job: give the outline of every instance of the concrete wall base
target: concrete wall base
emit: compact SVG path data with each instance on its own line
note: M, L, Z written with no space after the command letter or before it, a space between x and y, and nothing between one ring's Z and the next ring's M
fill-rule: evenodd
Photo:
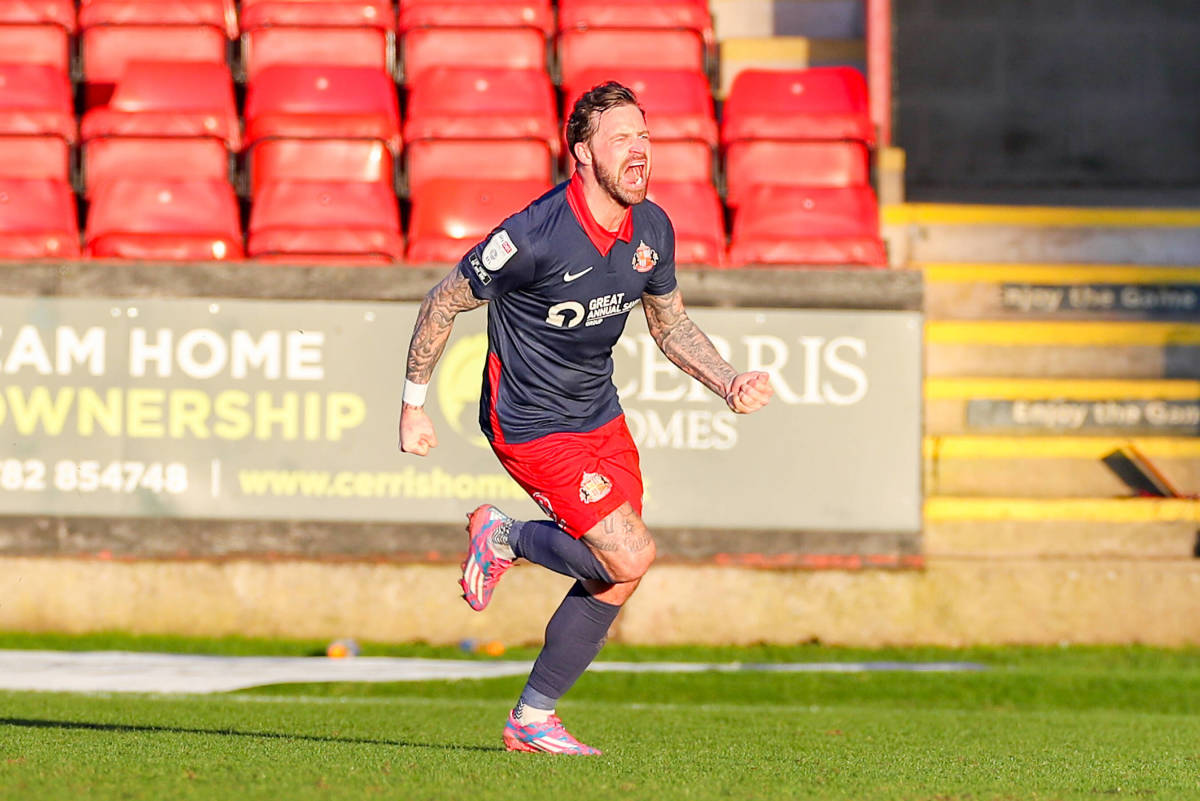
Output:
M654 567L614 626L612 641L643 644L688 643L794 643L810 641L856 646L931 644L951 646L1002 643L1142 643L1169 646L1200 643L1200 560L1105 558L930 558L924 571L786 571L663 565ZM111 561L3 557L0 561L0 629L81 633L96 631L311 638L351 636L370 641L452 643L467 637L498 639L510 644L540 642L545 623L571 581L527 565L512 570L486 613L474 613L457 597L455 566L285 561Z

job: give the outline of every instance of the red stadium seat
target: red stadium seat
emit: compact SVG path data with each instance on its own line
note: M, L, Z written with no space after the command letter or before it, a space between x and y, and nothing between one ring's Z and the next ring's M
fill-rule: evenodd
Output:
M71 146L66 140L52 136L0 136L0 178L39 179L70 183L72 176Z
M227 181L232 154L240 149L240 129L230 73L224 65L204 63L131 61L127 65L108 105L87 110L82 123L85 192L91 193L97 183L112 177L206 178Z
M886 252L879 236L878 208L875 193L868 187L832 188L815 188L765 185L757 187L744 198L734 217L729 255L730 266L741 267L756 264L779 265L856 265L887 266Z
M532 27L486 28L419 27L402 30L402 44L404 56L403 72L405 83L411 83L425 70L438 66L513 69L529 69L545 71L547 67L546 41L542 31Z
M72 0L0 0L0 50L4 62L15 64L34 64L52 67L66 76L71 70L71 37L76 29L76 10Z
M341 140L266 139L255 143L249 177L251 194L256 195L266 184L288 180L372 182L382 184L391 191L394 186L395 165L393 155L384 143L376 140Z
M580 86L579 76L585 70L627 68L642 70L680 70L706 74L706 43L696 31L664 29L621 29L589 28L562 30L559 35L558 47L562 84L566 86Z
M456 0L452 3L441 0L403 0L399 10L399 25L402 30L437 27L464 28L502 28L525 27L540 31L544 38L553 34L554 16L549 0L527 0L523 2L511 0Z
M243 257L238 205L232 186L228 182L210 180L150 179L121 178L106 181L98 186L92 198L85 230L85 255L95 258L192 261L238 259Z
M724 218L720 200L714 186L710 183L684 183L652 180L647 197L666 211L674 226L676 237L676 262L680 264L697 264L718 267L723 266L726 247L724 228Z
M389 187L379 183L355 182L280 181L264 185L254 198L248 232L247 252L251 257L276 261L335 261L386 264L402 259L403 248L397 199Z
M867 186L870 180L869 153L864 143L854 141L802 142L766 140L762 141L736 141L725 152L726 202L732 207L739 205L743 196L755 186L762 184L783 184L795 186L828 187Z
M178 25L187 27L200 26L222 30L231 41L238 36L238 2L234 0L79 0L79 26L112 25Z
M427 183L421 192L413 197L409 231L408 261L413 263L436 262L457 262L469 248L505 219L551 188L549 182L533 181L463 181L444 179Z
M236 0L80 0L79 23L81 28L100 26L155 26L212 27L223 31L229 40L237 39L239 29Z
M202 179L226 182L230 179L230 154L219 140L199 138L161 138L116 137L95 139L85 143L83 160L84 194L91 197L98 187L111 180L125 178L147 178Z
M105 104L128 61L185 61L225 65L230 42L237 36L236 12L232 0L85 0L79 11L80 44L84 81L87 86L85 103L88 107Z
M70 82L65 74L49 66L34 64L14 64L0 63L0 135L42 135L55 136L72 143L78 137Z
M53 180L0 178L0 259L77 258L80 253L79 233L75 200L68 183Z
M508 181L534 180L546 184L553 181L553 166L544 143L530 140L471 141L463 140L419 140L406 145L406 171L409 195L418 195L429 181L443 178Z
M645 111L652 138L657 143L667 140L697 140L715 148L718 141L718 133L710 87L707 78L700 72L683 70L629 69L615 66L611 68L582 70L573 76L573 82L564 86L564 95L567 100L564 113L568 115L579 97L594 86L609 80L617 81L633 90L641 106Z
M525 69L491 69L434 67L417 74L410 84L404 136L406 142L424 139L526 139L542 141L552 154L557 155L559 136L555 94L549 77L543 70Z
M243 5L241 22L243 65L249 82L264 68L282 64L324 64L372 68L393 75L395 71L395 15L391 0L248 0Z
M209 63L135 60L127 63L108 105L88 110L83 117L83 135L85 139L103 136L200 136L218 139L236 151L240 146L240 128L230 72L224 64Z
M697 141L669 141L653 141L652 150L652 175L655 180L678 182L691 182L712 183L714 179L714 153L708 145ZM654 135L651 127L652 141Z
M714 40L713 20L707 4L692 0L589 0L559 0L559 31L608 28L630 30L651 28L656 29L692 31L709 46Z
M724 144L750 139L807 140L859 140L871 147L876 139L869 115L866 83L861 73L850 67L822 67L798 71L744 70L735 79L723 107L721 138Z
M0 64L0 176L12 178L39 178L70 181L71 146L77 139L77 130L69 81L64 73L52 66L33 64Z
M342 180L378 180L391 186L394 160L401 150L400 121L395 85L387 74L373 68L329 66L277 66L263 69L248 86L245 106L247 150L251 185L261 185L266 176ZM310 163L310 159L333 158L328 164ZM260 177L260 149L266 174ZM382 145L387 151L386 157L373 143Z
M317 65L313 66L277 66L264 69L248 84L245 104L246 142L251 145L260 140L276 138L311 139L361 139L381 141L396 153L400 148L400 120L395 86L387 75L377 70L366 68Z

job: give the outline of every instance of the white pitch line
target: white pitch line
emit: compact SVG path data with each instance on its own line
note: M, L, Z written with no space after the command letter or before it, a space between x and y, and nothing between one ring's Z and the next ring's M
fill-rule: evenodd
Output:
M412 696L342 696L227 694L181 694L86 692L79 695L100 699L136 698L171 703L204 701L213 703L256 704L292 706L301 705L332 706L425 706L445 708L452 707L487 709L503 708L508 700ZM756 704L731 702L706 702L702 703L602 701L580 698L571 700L571 707L578 708L595 706L606 708L618 707L635 711L641 710L707 712L742 712ZM829 711L840 707L835 705L787 704L770 703L772 712L796 712L815 713Z
M119 652L0 651L0 689L82 692L197 694L238 690L274 684L340 682L393 682L492 678L528 675L533 662L508 660L493 661L372 657L333 659L318 657L235 657ZM961 662L912 663L898 662L780 663L601 662L591 665L589 672L699 673L704 672L822 672L851 673L885 671L928 672L969 671L987 669L981 664Z

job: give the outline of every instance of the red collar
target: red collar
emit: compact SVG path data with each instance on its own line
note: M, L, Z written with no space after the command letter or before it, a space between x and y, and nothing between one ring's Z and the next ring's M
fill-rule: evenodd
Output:
M579 172L574 172L565 191L568 204L577 220L592 243L601 254L607 257L617 239L630 243L633 233L631 209L627 208L617 231L613 232L607 230L596 221L587 205Z

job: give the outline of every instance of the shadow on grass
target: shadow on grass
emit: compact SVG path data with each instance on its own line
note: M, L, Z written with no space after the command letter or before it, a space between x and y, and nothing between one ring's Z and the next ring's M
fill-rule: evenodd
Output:
M136 733L205 734L273 740L290 740L314 742L393 746L403 748L418 748L454 751L479 751L483 752L504 751L501 746L488 746L421 743L399 740L394 740L265 732L243 731L232 729L209 729L165 726L117 724L18 718L0 718L0 725L36 729L52 729Z

